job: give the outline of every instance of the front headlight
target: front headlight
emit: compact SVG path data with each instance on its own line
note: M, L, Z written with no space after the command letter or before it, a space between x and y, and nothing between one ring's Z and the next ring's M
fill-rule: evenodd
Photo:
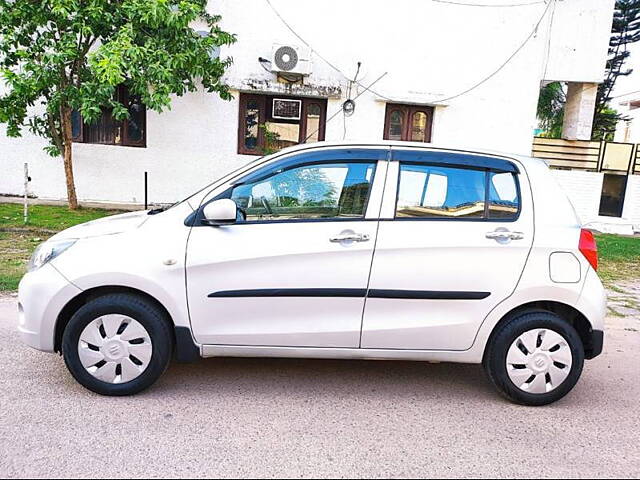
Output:
M78 239L66 239L64 240L56 240L46 241L37 247L30 259L28 265L28 271L36 270L58 256L73 245Z

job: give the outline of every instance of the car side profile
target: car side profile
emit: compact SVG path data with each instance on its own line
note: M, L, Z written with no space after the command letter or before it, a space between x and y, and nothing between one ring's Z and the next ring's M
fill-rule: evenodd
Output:
M147 388L161 376L173 355L180 361L219 356L378 359L482 363L491 383L507 398L520 404L543 405L560 399L573 388L581 374L584 361L602 353L605 293L597 274L597 249L592 234L582 228L573 208L542 161L521 156L437 148L403 142L314 144L295 147L258 159L170 208L122 214L76 226L57 234L37 248L19 288L19 329L23 342L39 350L61 353L71 374L86 388L104 395L130 395Z

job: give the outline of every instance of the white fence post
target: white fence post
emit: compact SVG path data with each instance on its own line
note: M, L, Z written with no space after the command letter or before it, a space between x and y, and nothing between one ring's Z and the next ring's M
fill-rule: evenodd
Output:
M24 220L24 224L28 224L28 186L30 180L28 170L28 163L24 162L24 207L23 212Z

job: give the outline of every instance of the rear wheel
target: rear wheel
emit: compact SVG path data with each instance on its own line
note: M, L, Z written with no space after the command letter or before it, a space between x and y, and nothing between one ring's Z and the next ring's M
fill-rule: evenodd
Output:
M581 374L584 360L584 351L580 337L571 325L555 314L543 311L521 314L502 326L492 338L486 350L483 364L489 379L501 394L513 402L535 406L545 405L556 401L565 396L576 384Z
M102 395L129 395L137 393L147 388L157 380L167 368L172 353L172 335L168 320L160 309L143 298L132 294L109 294L93 300L82 306L73 316L66 327L63 335L62 350L66 365L75 379L86 388Z

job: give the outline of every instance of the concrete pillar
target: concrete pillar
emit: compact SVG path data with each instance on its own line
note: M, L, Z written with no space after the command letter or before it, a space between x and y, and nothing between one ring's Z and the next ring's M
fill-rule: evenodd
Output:
M569 82L564 114L562 137L568 140L590 140L592 132L594 112L598 85L597 83L585 83Z

